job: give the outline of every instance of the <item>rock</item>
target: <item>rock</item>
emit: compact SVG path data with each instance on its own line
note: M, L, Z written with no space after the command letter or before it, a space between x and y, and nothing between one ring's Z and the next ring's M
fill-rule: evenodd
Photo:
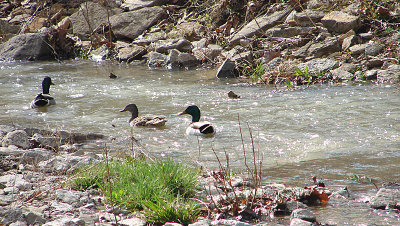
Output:
M400 83L400 65L398 64L392 64L394 65L390 65L386 70L378 70L377 75L378 82L383 83L396 83L396 84Z
M160 7L152 7L150 8L143 8L136 11L126 12L114 15L110 19L110 21L114 35L119 39L126 40L132 40L136 38L153 25L166 16L166 13L164 9Z
M162 226L182 226L182 224L171 222L167 222Z
M188 40L184 39L172 39L174 40L168 39L170 40L161 40L157 42L152 44L151 47L152 48L157 52L161 53L166 54L170 51L168 50L174 49L178 50L182 52L188 52L192 51L193 47L193 45Z
M217 78L231 78L240 76L238 71L235 67L235 63L232 61L228 59L226 59L219 68L216 75Z
M152 51L147 56L148 59L147 60L148 67L162 67L166 66L167 56L161 53L156 52Z
M250 226L252 225L244 222L243 222L235 220L222 219L220 220L216 220L211 222L211 225L219 226L223 225L236 226Z
M307 70L306 69L311 73L317 73L326 72L330 70L332 70L339 67L340 63L341 62L334 60L325 58L321 58L319 59L314 59L309 61L305 63L301 63L296 67L303 71Z
M20 26L11 24L10 22L3 18L0 18L0 30L2 34L17 34L19 32Z
M341 34L345 33L351 29L356 30L359 26L359 17L357 16L353 16L343 12L339 11L333 11L326 15L321 19L321 21L326 28L331 32L335 32Z
M212 45L208 45L208 47L198 48L193 49L193 55L195 56L197 60L204 62L212 62L214 61L221 55L222 51L222 47L218 46L220 45L210 44Z
M0 125L0 142L6 134L15 130L17 130L12 126L4 125Z
M180 51L173 49L171 51L170 49L170 54L168 55L166 63L169 68L178 68L176 67L186 68L196 66L198 63L197 59L192 55L188 53L181 53Z
M53 155L52 153L47 150L43 148L34 148L36 149L31 149L24 153L21 158L22 163L35 165L36 164L39 162L49 160Z
M82 220L78 218L68 217L63 217L63 218L52 221L45 224L42 226L85 226L85 222Z
M386 185L382 188L380 188L376 195L370 200L370 204L372 208L377 209L400 209L400 185L398 184L388 184L390 185Z
M133 45L133 46L121 48L118 52L118 60L121 61L125 61L130 62L133 60L137 60L141 58L145 53L146 55L146 48L141 46L135 45Z
M375 42L371 41L366 45L365 50L365 55L368 56L376 56L381 53L382 49L383 51L383 46Z
M11 145L14 145L23 149L28 149L30 146L29 137L28 137L26 132L22 130L14 130L16 131L9 132L2 140L2 145L3 147L7 147Z
M365 53L365 50L368 44L366 43L364 44L360 44L354 45L349 48L350 53L353 55L360 55Z
M340 68L333 69L335 70L330 70L330 72L334 80L341 81L345 81L352 80L354 77L355 76L351 73L345 70L344 70L339 67Z
M336 37L329 37L331 38L327 38L322 42L318 42L313 44L309 47L307 51L308 55L310 55L317 58L329 55L329 54L337 52L341 50Z
M150 7L158 5L159 5L164 1L158 0L125 0L121 6L123 9L131 11L137 10L146 7Z
M293 9L291 7L287 7L287 8L281 11L278 11L270 15L265 15L254 19L246 25L236 34L232 37L230 41L230 45L235 45L239 43L241 39L249 38L255 36L259 37L258 36L262 35L265 31L284 21L286 16L290 14Z
M144 35L142 35L135 39L132 43L133 44L142 45L140 46L148 45L152 43L154 43L160 40L163 40L167 39L167 35L166 35L165 31L161 30L157 30L155 31L151 31L147 33Z
M296 36L301 35L311 34L314 30L318 30L313 27L274 27L269 29L264 33L268 36L273 37L281 37L288 38Z
M311 226L316 225L311 222L303 220L298 218L295 218L290 221L290 226Z
M20 208L12 207L0 207L0 223L4 225L8 225L12 223L16 222L23 219L22 211Z
M72 23L73 30L73 34L77 35L80 39L85 41L90 40L90 36L95 29L100 27L103 24L108 24L107 12L106 8L101 6L100 4L88 1L81 4L78 11L74 13L70 16L70 20ZM122 12L122 9L111 9L109 12L111 16ZM89 28L88 23L91 23Z
M316 222L316 217L313 212L307 209L297 209L293 211L291 215L291 220L295 219L296 218L310 222Z
M183 38L188 40L191 41L199 40L202 35L203 37L206 32L206 28L203 25L198 22L183 22L185 23L178 24L172 31L168 33L168 37L173 39L177 39L177 38L181 39Z
M190 224L187 225L189 226L209 226L210 224L210 222L208 220L204 219L205 220L200 220L194 223Z
M369 70L365 72L365 79L368 80L376 80L377 78L377 74L378 70Z
M325 15L326 14L320 11L308 10L308 9L301 12L296 12L294 15L294 20L296 21L297 25L304 27L311 26L315 26L315 24L321 21L321 20Z
M41 225L45 223L47 221L44 218L37 214L32 212L28 212L30 213L25 214L25 220L28 226L29 225Z
M139 218L128 218L130 219L125 219L118 222L120 224L118 225L125 226L142 226L146 225L146 222L143 220Z
M71 156L67 155L65 156L57 156L49 160L40 162L38 166L42 168L47 172L63 172L72 171L80 167L86 166L88 165L97 163L99 161L94 158L90 156Z
M59 146L63 144L63 140L59 137L51 136L44 136L38 133L36 133L32 136L32 140L34 141L42 147L48 148L52 149L57 150Z
M107 59L110 53L110 51L108 47L104 44L95 50L90 53L90 58L95 61L101 61Z
M24 60L22 61L29 60L49 60L54 59L53 51L49 46L49 41L47 35L43 33L28 33L15 36L6 42L0 45L0 60Z

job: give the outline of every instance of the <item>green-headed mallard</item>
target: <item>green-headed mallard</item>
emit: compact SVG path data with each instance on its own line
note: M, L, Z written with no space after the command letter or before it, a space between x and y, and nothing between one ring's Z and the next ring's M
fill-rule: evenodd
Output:
M165 117L161 116L151 115L153 114L148 114L140 116L138 116L138 109L136 105L134 104L129 104L122 110L119 112L123 112L127 111L131 112L132 116L129 121L130 124L133 128L134 126L141 127L160 127L164 126L166 121Z
M213 125L210 123L206 121L199 121L200 119L200 109L195 105L190 105L182 112L177 114L179 115L188 114L192 116L192 122L186 130L186 134L189 135L193 135L208 136L210 137L214 135L216 131Z
M50 85L54 85L50 77L47 76L43 79L42 84L42 93L39 93L31 103L30 107L32 108L36 108L45 106L54 105L56 104L55 100L49 93Z

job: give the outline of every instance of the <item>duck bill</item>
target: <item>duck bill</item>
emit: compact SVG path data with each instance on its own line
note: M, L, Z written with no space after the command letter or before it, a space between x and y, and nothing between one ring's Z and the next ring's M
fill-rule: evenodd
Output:
M128 110L124 109L122 110L120 110L120 112L124 112Z
M178 113L177 115L189 114L185 111Z

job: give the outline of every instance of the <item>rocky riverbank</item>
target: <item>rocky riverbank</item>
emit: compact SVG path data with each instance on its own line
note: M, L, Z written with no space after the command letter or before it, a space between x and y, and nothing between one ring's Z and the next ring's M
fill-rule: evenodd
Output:
M140 62L145 63L152 68L185 69L207 65L220 66L216 77L230 77L243 76L251 78L253 82L261 82L271 84L286 84L287 88L324 82L339 82L353 80L369 80L381 83L399 83L400 19L400 4L396 1L340 1L336 3L329 1L289 1L285 3L275 3L260 0L254 1L189 1L171 0L167 1L149 0L106 1L88 2L77 0L75 1L3 1L0 5L1 12L0 25L0 55L3 60L44 60L55 59L59 60L77 57L85 57L95 60L111 59L125 63Z
M108 225L114 225L116 221L120 225L146 225L146 219L141 213L132 213L124 209L112 208L97 189L91 189L83 191L73 190L69 183L77 176L72 173L77 169L92 164L99 163L105 159L103 154L96 155L92 152L85 152L81 147L93 141L108 139L98 134L79 134L62 131L50 131L28 128L17 128L13 126L0 125L1 144L0 151L0 223L6 225L91 225L95 224ZM257 221L259 225L268 224L272 219L281 218L281 224L300 225L328 225L322 219L318 219L308 206L326 204L332 201L346 203L356 202L347 189L340 189L336 191L331 191L315 178L313 184L304 188L296 187L288 187L282 184L256 184L247 179L236 177L226 179L221 172L204 172L201 180L205 191L203 195L206 201L203 206L209 210L200 220L192 225L250 225ZM399 214L400 184L384 184L375 195L366 199L372 209L383 210L394 217ZM177 223L168 223L167 225L180 225Z

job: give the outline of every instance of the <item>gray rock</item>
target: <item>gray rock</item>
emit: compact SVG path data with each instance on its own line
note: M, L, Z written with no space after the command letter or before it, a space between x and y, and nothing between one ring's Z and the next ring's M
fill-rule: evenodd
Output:
M307 208L307 204L306 206L304 203L296 201L289 201L287 202L286 203L286 208L288 212L292 213L294 210L299 209L303 209Z
M173 50L175 49L171 50L169 55L167 58L167 66L170 68L174 68L179 67L186 68L195 66L198 64L198 60L192 55L188 53L182 53L177 50Z
M162 30L158 30L156 31L150 32L140 36L133 41L132 44L133 44L142 45L140 46L148 45L152 43L154 43L160 40L164 40L167 39L167 34Z
M171 39L167 40L161 40L151 45L151 48L154 48L156 52L166 54L170 51L169 50L175 49L178 50L182 52L188 52L192 51L193 47L193 45L188 40L184 39Z
M181 226L183 225L178 223L172 222L167 222L162 226Z
M43 217L35 213L31 212L28 213L23 215L25 215L25 220L28 225L41 225L45 223L46 221Z
M378 70L369 70L365 72L365 79L368 80L376 80L377 78L377 74Z
M121 61L125 61L130 62L133 60L137 60L141 58L145 53L146 55L146 48L142 46L134 45L135 46L126 47L119 49L118 54L118 60Z
M166 66L167 56L168 55L164 55L164 54L152 51L148 54L147 55L147 63L149 67L162 67Z
M0 183L12 188L14 187L20 190L28 190L32 188L32 184L25 180L22 174L8 174L6 175L0 176Z
M46 34L42 33L28 33L15 36L6 42L0 45L0 59L7 60L49 60L54 59L53 51L48 44L48 38Z
M209 220L203 219L205 220L200 220L194 223L190 224L187 225L189 226L208 226L210 225Z
M81 4L78 11L74 13L70 16L70 20L72 23L73 30L73 34L77 35L80 39L85 41L90 40L90 36L94 30L98 28L103 24L108 24L107 12L106 8L97 3L90 1L88 1ZM109 10L110 16L123 12L122 9L114 9ZM89 28L88 22L91 26Z
M321 21L324 25L330 32L334 32L342 34L352 29L356 31L359 26L359 17L357 16L353 16L343 12L339 11L333 11L326 15L321 19Z
M22 220L23 216L22 214L22 210L20 208L10 207L0 207L0 223L6 225L8 225L19 220Z
M139 218L128 218L130 219L125 219L118 222L120 224L118 225L127 226L142 226L146 225L146 222L143 220Z
M39 167L43 168L46 172L67 172L72 171L78 168L89 165L93 163L94 164L100 161L90 156L78 156L68 155L66 156L57 156L47 161L43 161L39 163Z
M398 64L392 64L394 65L390 65L386 70L378 70L377 74L377 78L380 83L400 83L400 65Z
M90 59L94 60L95 61L101 61L107 59L110 53L110 52L109 48L105 45L103 45L98 48L90 53Z
M59 190L56 191L56 195L57 199L58 200L62 202L67 203L75 207L79 207L83 205L80 201L81 197L84 195L83 192L59 189Z
M218 46L220 45L210 44L212 45L208 45L208 47L197 48L193 49L193 54L196 58L198 60L203 62L207 62L211 61L212 62L214 61L221 55L222 51L222 47Z
M159 5L164 1L161 0L125 0L121 6L121 8L131 11L137 10L146 7L150 7L154 6Z
M132 40L136 38L140 35L146 30L155 24L167 15L164 9L160 7L153 7L149 8L143 8L136 11L126 12L114 15L110 18L110 22L113 30L114 35L119 39Z
M2 145L3 147L7 147L11 145L15 145L16 146L24 149L28 149L30 146L29 138L26 132L22 130L17 130L7 133L7 135L3 137L2 141Z
M350 53L353 55L358 55L365 54L365 50L368 44L366 43L364 44L360 44L354 45L349 48Z
M216 220L211 222L211 225L216 225L220 226L221 225L238 226L251 226L251 224L243 222L236 220L223 219L219 220Z
M295 218L290 221L290 226L310 226L314 225L313 223L308 221L297 218Z
M381 53L382 49L383 51L383 47L382 45L372 41L370 42L366 45L365 51L365 55L368 56L376 56Z
M278 24L282 23L285 19L285 17L289 15L293 9L290 7L288 7L281 11L278 11L270 15L265 15L254 19L241 29L238 33L233 36L230 42L231 45L235 45L239 43L241 39L248 38L255 36L259 36L264 34L264 31L268 30L268 29L273 27Z
M293 211L291 215L291 220L292 220L296 218L304 220L310 222L316 222L316 217L313 212L307 209L297 209Z
M232 61L228 59L226 59L219 68L216 75L217 78L231 78L240 76L238 71L235 67L235 62Z
M310 73L317 73L326 72L330 70L332 70L339 67L340 63L340 62L335 60L324 58L318 58L320 59L315 59L308 61L309 62L299 64L297 67L298 68L303 71L307 68Z
M338 80L341 81L346 80L352 80L354 77L354 75L348 71L344 70L340 67L333 70L330 70L331 75L332 75L334 80Z
M379 190L375 196L370 200L370 204L372 208L377 209L400 209L400 185L395 184L392 186L387 186L379 189Z
M298 13L294 14L294 19L299 26L304 26L302 27L309 26L313 26L317 23L321 21L321 20L325 15L326 14L320 11L309 10L305 10L301 12L296 12Z
M309 47L307 51L308 55L310 55L317 58L329 55L329 54L337 52L341 50L341 49L338 42L336 37L328 37L330 38L326 38L323 42L318 42L313 44Z
M0 125L0 142L6 134L15 130L17 130L12 126L4 125Z
M78 218L68 217L63 217L63 218L52 221L45 224L42 226L84 226L85 224L86 223L82 220Z
M3 18L1 18L0 21L0 30L2 34L17 34L19 32L20 26L11 24L9 21Z
M268 36L275 37L281 37L288 38L300 35L303 35L311 33L315 28L313 27L274 27L269 29L264 33Z
M63 144L63 139L59 138L61 137L51 136L44 136L40 134L37 133L32 136L32 140L33 140L42 147L44 147L57 150L59 146Z

